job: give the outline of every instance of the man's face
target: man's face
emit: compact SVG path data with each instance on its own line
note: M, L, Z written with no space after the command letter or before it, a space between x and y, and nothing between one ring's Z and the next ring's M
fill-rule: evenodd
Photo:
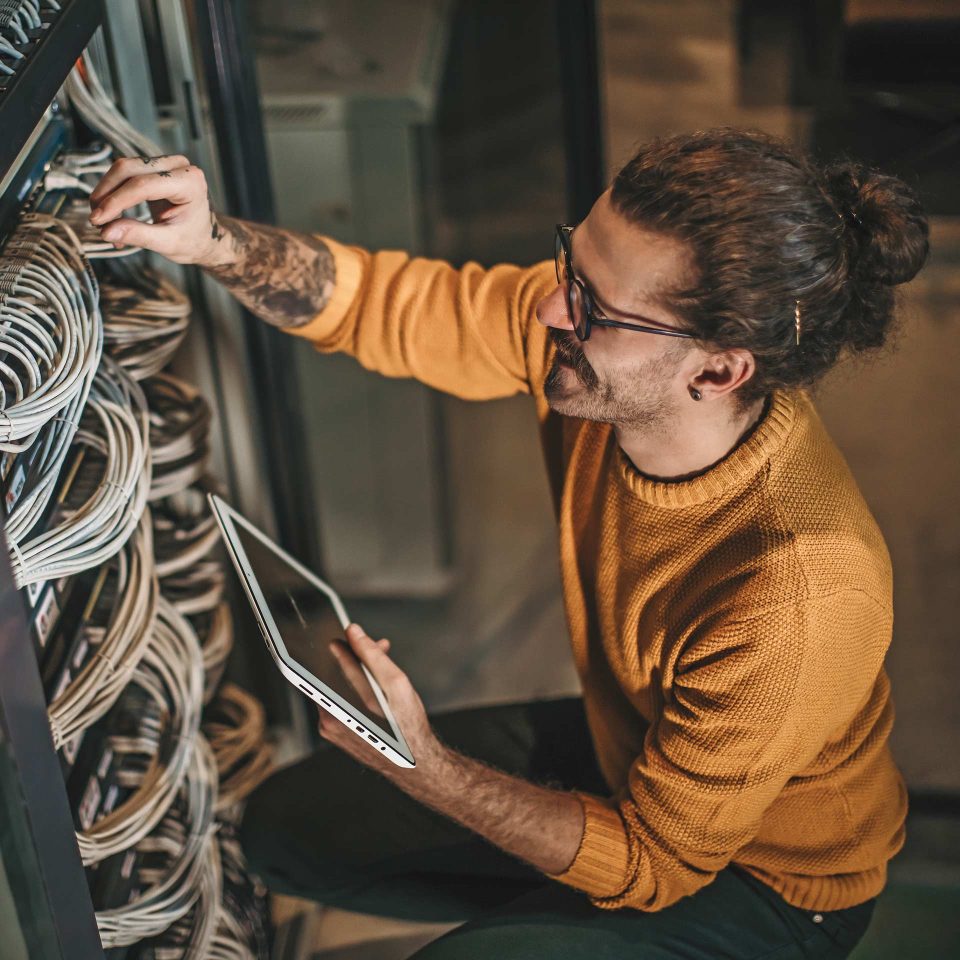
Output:
M596 421L648 428L663 428L687 394L688 369L696 366L696 351L689 340L602 326L593 326L588 340L581 343L571 327L563 284L537 305L538 320L549 328L557 350L543 389L551 408L559 413ZM689 257L685 248L675 240L645 231L629 222L611 206L608 192L601 196L586 219L571 234L572 260L576 275L590 289L600 312L610 319L649 327L678 328L679 321L657 302L657 294L682 287L689 279Z

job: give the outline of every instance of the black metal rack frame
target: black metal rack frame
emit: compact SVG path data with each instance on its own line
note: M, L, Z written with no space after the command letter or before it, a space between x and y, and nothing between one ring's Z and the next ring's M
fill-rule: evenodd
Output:
M69 0L18 72L5 86L0 101L0 128L3 132L0 142L0 175L8 169L15 160L96 29L102 23L104 14L103 0Z
M76 841L74 825L65 790L55 789L63 781L60 766L53 744L36 657L25 616L24 598L15 586L5 546L0 551L0 849L27 952L31 960L86 960L103 956L93 905ZM38 178L36 157L48 149L47 140L57 135L56 120L35 136L41 120L85 46L104 19L103 0L69 0L0 97L0 178L10 180L0 202L3 224L10 226ZM5 945L15 940L11 930L0 933ZM14 177L6 177L17 166Z

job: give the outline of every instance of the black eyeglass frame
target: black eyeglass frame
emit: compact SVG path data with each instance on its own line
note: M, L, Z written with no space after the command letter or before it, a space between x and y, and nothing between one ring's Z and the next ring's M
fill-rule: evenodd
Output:
M576 276L573 264L570 235L574 229L573 225L557 224L555 242L555 268L558 284L566 284L566 298L568 313L576 335L581 342L588 340L593 326L603 326L683 339L696 339L693 334L678 330L653 327L622 321L612 320L597 310L593 295L585 283ZM578 328L573 297L574 284L578 288L583 304L583 332ZM565 270L561 273L561 253L564 259Z

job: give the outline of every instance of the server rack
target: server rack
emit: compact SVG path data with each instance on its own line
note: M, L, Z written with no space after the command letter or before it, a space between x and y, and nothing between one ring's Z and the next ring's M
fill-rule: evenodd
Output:
M0 551L0 800L0 864L6 874L11 902L7 917L17 925L3 931L4 948L31 958L90 958L102 955L92 902L77 847L72 818L65 790L50 789L63 781L47 718L46 704L20 594L15 588L6 549ZM0 206L5 222L0 225L0 237L9 229L10 201L29 192L34 174L28 157L43 150L44 114L80 53L103 20L102 0L76 0L65 7L46 36L40 40L23 69L0 89L0 195L8 201Z
M53 584L44 589L52 603L32 606L40 592L17 590L5 547L0 550L0 924L0 957L78 960L103 956L89 884L80 855L60 757L55 751L35 643L39 618L49 618L49 630L64 599L55 597ZM205 152L204 164L219 187L217 166L206 160L213 148L203 134L197 90L191 87L194 51L187 44L199 43L202 60L215 57L209 32L190 31L190 19L198 12L190 2L133 4L127 0L60 0L60 10L46 29L31 32L21 51L27 53L14 74L0 73L0 241L1 245L48 161L63 142L65 128L54 99L83 50L89 46L104 62L109 58L123 89L114 91L138 127L176 147L186 138ZM142 16L152 7L155 21L166 26L167 60L182 72L175 76L175 108L158 124L143 48ZM206 350L191 351L201 379L223 407L225 398L218 392L215 336L199 328L194 336L206 342ZM230 474L238 452L256 443L256 428L246 424L246 432L229 431L220 458ZM272 498L258 496L248 509L264 527L274 527ZM200 300L205 289L202 279L174 270ZM0 3L0 27L17 6ZM244 504L244 490L234 488L234 502ZM0 514L0 542L6 543ZM245 349L238 361L250 363ZM225 313L234 308L219 302Z

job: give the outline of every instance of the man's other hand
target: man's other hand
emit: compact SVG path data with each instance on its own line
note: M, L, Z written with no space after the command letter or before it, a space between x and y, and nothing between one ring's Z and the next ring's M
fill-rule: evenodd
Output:
M378 770L392 779L402 779L404 775L422 775L430 769L431 764L444 749L433 732L422 701L406 675L388 655L389 640L373 641L358 624L351 624L346 631L346 643L357 659L365 665L380 687L417 764L416 770L405 770L392 763L368 743L354 734L325 710L319 708L319 731L322 737L340 748L363 764ZM333 645L332 650L349 678L351 668L355 669L347 656ZM380 713L377 704L374 713Z

